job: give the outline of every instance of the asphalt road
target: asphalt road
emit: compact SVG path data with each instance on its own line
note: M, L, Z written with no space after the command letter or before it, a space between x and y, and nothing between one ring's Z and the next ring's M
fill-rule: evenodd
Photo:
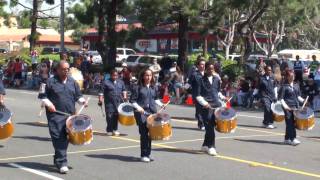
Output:
M36 92L20 90L7 90L6 104L14 114L13 120L15 128L13 137L5 141L0 141L0 180L74 179L102 179L118 179L122 180L129 179L149 180L156 179L229 179L243 180L252 179L280 180L289 179L315 179L320 178L320 131L318 118L316 126L312 131L298 131L299 139L303 142L298 146L283 145L284 123L276 123L277 129L269 130L261 128L263 113L246 111L242 110L238 112L238 127L235 133L231 134L216 133L217 137L216 144L219 156L215 157L209 156L200 152L204 132L197 130L195 121L191 120L182 120L172 119L173 135L169 141L153 141L152 157L155 161L148 163L143 163L139 161L140 150L139 145L139 138L137 126L119 126L119 130L123 133L120 137L108 137L103 134L106 124L97 105L97 97L91 97L89 108L82 112L89 115L94 119L93 129L99 133L95 134L93 142L86 146L79 146L69 145L68 163L72 168L67 175L60 175L53 165L52 155L53 150L47 126L36 125L38 121L46 122L45 116L38 117L40 106ZM194 109L190 107L171 105L165 111L173 117L182 117L189 119L194 118Z

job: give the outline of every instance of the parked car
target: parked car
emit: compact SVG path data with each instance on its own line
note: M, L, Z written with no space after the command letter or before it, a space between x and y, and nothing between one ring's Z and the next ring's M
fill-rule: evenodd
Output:
M164 57L160 56L152 55L137 54L135 54L137 55L131 55L127 57L126 61L125 61L129 68L133 70L134 71L141 69L145 67L148 67L152 65L152 61L155 57L158 61L159 64L160 62L160 60Z
M99 53L98 51L88 51L87 53L90 57L92 54L93 58L93 64L102 64L103 62L102 63L102 58Z
M116 61L118 63L126 62L125 61L128 57L129 55L133 55L137 53L132 49L126 48L117 48L117 52Z
M0 48L0 54L7 54L8 52L8 50L3 48Z
M41 53L42 55L51 54L59 54L61 52L59 47L44 47ZM64 52L68 53L70 50L66 48L65 47Z

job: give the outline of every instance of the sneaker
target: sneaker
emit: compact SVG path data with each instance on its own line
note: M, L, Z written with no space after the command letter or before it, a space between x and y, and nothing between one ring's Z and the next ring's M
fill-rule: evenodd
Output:
M150 158L148 157L141 157L141 161L144 162L150 162Z
M301 142L297 139L295 137L294 141L293 139L291 145L295 146L300 144Z
M266 126L265 127L265 128L270 129L274 129L276 127L274 125L270 124Z
M217 152L216 152L215 148L212 147L208 149L207 152L209 155L213 156L217 156Z
M203 125L200 129L200 130L205 131L205 127Z
M114 130L112 134L115 136L119 136L120 134L120 132L116 130L115 132Z
M293 144L292 143L292 141L288 139L289 140L284 140L284 144L289 145Z
M111 132L107 132L106 135L108 136L112 136L114 134Z
M67 166L62 166L59 170L61 174L66 174L69 170Z
M202 146L201 149L202 152L207 152L209 148L206 146Z

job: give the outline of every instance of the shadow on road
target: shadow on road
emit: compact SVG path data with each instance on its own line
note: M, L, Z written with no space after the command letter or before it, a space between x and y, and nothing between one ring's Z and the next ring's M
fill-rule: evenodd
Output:
M263 140L255 140L241 139L233 139L235 140L243 142L259 143L262 144L269 144L282 145L286 145L282 142L278 142Z
M15 164L19 164L18 165L33 169L40 171L55 173L59 173L58 169L52 164L47 164L35 162L15 162ZM8 163L0 163L0 167L17 168L12 166Z
M21 123L17 123L15 124L24 125L36 127L47 127L47 124L46 123L38 122L22 122L24 123L19 122Z
M129 156L118 155L106 154L91 154L87 155L84 155L91 158L104 159L112 159L121 161L126 162L136 162L140 161L140 158Z
M180 153L195 154L203 154L203 152L199 150L186 149L180 148L155 148L157 149L153 149L153 151L160 151L165 152Z
M5 146L1 145L0 144L0 148L3 148Z
M103 136L107 136L107 133L105 132L93 131L93 135ZM128 136L128 134L122 134L122 133L118 136Z
M14 136L11 138L24 139L32 140L41 141L51 141L51 138L47 137L43 137L33 136Z
M237 126L242 127L254 128L258 128L265 129L263 126L253 125L237 124Z
M173 129L178 129L185 130L189 130L200 131L202 131L197 128L184 127L176 126L172 126Z

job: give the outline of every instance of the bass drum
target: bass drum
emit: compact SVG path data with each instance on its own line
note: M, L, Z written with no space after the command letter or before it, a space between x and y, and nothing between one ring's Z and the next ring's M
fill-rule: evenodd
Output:
M93 139L92 121L90 117L89 116L80 114L81 115L74 115L69 117L66 122L67 129L69 142L72 144L77 145L87 145L91 143Z
M312 109L308 107L306 107L302 110L298 110L294 111L295 124L296 128L296 129L301 130L312 130L315 125L315 122L314 113Z
M84 80L83 76L80 70L76 69L78 68L71 67L69 71L69 75L76 81L80 88L80 90L81 90L85 89L83 88Z
M221 108L217 108L214 113L215 115L216 124L215 127L218 132L223 133L234 133L237 126L236 112L233 108L229 108L219 107Z
M152 140L169 140L172 135L172 127L170 123L170 117L168 114L162 113L158 113L160 114L154 114L150 115L147 119L147 126L149 130L149 135Z
M134 108L131 103L121 103L118 108L118 112L119 114L118 120L121 125L128 126L134 125L136 122L136 121L134 117Z
M12 114L8 109L4 109L3 111L0 111L0 140L3 140L8 138L11 137L14 131L14 127L12 121L11 122Z
M275 103L272 103L271 105L271 109L273 113L273 117L274 121L279 122L280 122L284 121L285 117L284 118L284 113L281 102L279 101Z

